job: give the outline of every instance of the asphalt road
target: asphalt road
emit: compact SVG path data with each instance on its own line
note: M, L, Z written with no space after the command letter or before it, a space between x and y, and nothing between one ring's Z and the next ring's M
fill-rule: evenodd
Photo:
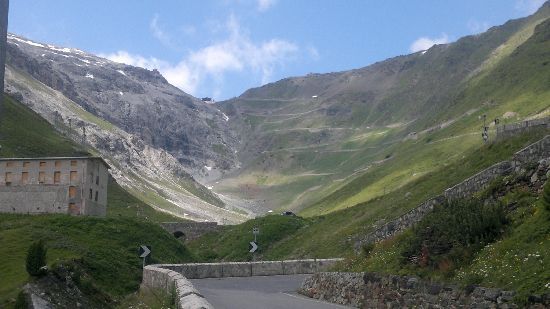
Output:
M273 276L239 277L199 279L191 280L196 289L217 309L290 309L294 308L307 309L350 308L305 297L296 293L302 282L308 275L289 275L287 276Z

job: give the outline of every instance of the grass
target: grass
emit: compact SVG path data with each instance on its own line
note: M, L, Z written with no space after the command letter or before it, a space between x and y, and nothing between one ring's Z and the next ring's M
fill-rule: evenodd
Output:
M453 260L448 263L441 263L435 267L418 267L404 261L403 256L407 251L415 234L414 229L410 229L395 237L372 246L361 256L350 257L345 264L341 266L344 270L377 272L406 275L415 275L443 281L457 282L464 286L474 284L486 287L494 287L517 292L516 301L525 304L529 295L547 293L549 288L550 271L547 267L550 263L550 212L542 206L540 194L531 192L524 186L520 185L509 191L499 199L501 204L508 209L507 217L509 221L508 225L502 230L502 235L494 241L483 245L479 242L474 242L465 256L460 260ZM510 181L510 177L503 180L498 180L500 187L506 181Z
M22 157L45 156L74 156L85 155L88 153L82 148L77 146L73 143L59 135L51 126L48 122L32 111L17 102L6 94L4 97L3 112L0 117L0 157Z
M317 215L303 219L303 224L293 229L287 229L283 227L276 231L276 241L270 241L268 247L264 249L262 255L271 259L298 258L317 258L340 257L352 254L355 239L371 231L377 226L402 214L429 198L439 194L445 189L465 179L483 169L493 164L510 158L513 153L543 137L548 131L538 130L513 137L509 139L490 143L469 152L457 160L439 169L428 172L403 186L369 201L325 215ZM203 237L190 243L189 247L202 259L211 260L239 260L247 258L242 251L251 237L250 232L252 226L277 225L280 216L267 216L243 223ZM360 190L365 184L360 181L369 181L369 178L359 179L351 183ZM342 196L350 196L344 192Z
M271 254L271 249L274 244L283 240L289 235L298 231L309 223L309 220L292 216L269 215L267 216L251 220L242 224L233 226L226 226L219 232L208 233L201 237L201 241L196 241L189 244L189 249L196 255L199 260L204 262L219 261L252 261L254 258L268 260L277 257ZM257 238L258 249L254 255L248 252L249 248L249 242L254 240L254 236L252 233L253 227L259 227L260 233Z
M152 208L152 207L130 194L114 181L110 181L108 188L108 202L107 217L112 218L134 218L145 221L157 223L162 222L181 222L185 221L184 219L170 215L170 214L158 211Z
M127 295L136 291L141 280L141 263L137 251L139 246L143 244L153 245L152 262L183 262L194 261L192 254L170 234L161 229L155 222L170 221L180 221L177 218L155 210L131 195L114 182L110 182L108 189L108 201L107 218L73 217L62 215L39 215L35 216L6 214L0 214L0 307L11 307L22 286L31 279L25 271L25 258L27 250L31 243L40 239L44 240L48 249L47 261L50 267L61 264L77 265L91 279L90 284L112 301L123 300ZM27 157L87 155L83 148L58 134L51 125L38 115L8 96L5 96L0 124L0 156ZM104 306L114 306L114 303L108 303Z
M141 261L137 251L140 245L147 244L153 247L152 262L173 263L189 262L194 260L191 254L182 244L156 224L127 218L108 218L72 217L64 215L43 215L37 216L2 214L0 218L0 241L3 245L0 249L0 304L5 305L17 295L18 291L30 278L26 272L24 263L27 249L32 242L40 239L44 240L48 251L47 259L50 266L56 263L62 263L74 260L81 264L84 270L92 279L92 283L101 291L114 299L121 298L138 289L141 278Z

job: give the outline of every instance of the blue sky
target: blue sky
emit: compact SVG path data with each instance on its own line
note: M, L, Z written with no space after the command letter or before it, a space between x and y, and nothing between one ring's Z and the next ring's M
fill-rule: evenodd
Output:
M239 95L247 89L291 76L338 71L362 67L377 61L427 48L435 43L451 42L463 36L482 32L491 26L499 25L510 19L529 15L543 4L545 0L459 0L453 1L431 0L416 1L406 0L211 0L192 1L188 0L97 0L93 1L75 0L11 0L9 31L36 41L77 48L118 61L151 69L156 67L173 84L196 97L209 96L219 100Z

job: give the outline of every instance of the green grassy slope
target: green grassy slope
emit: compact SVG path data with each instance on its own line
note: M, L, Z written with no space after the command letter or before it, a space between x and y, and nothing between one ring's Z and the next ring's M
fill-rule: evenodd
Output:
M166 221L177 221L174 217L157 211L130 195L114 182L108 185L108 218L72 217L61 215L45 215L35 216L0 214L0 287L0 307L14 305L10 300L14 298L24 283L31 280L25 270L25 258L27 249L32 242L41 239L45 240L48 248L48 262L50 266L60 263L76 263L98 289L110 298L118 299L136 290L141 280L141 261L136 253L140 244L152 244L154 261L163 262L181 262L194 260L192 256L183 245L159 227L155 222ZM86 155L82 148L61 136L42 118L10 97L5 96L4 111L0 120L0 143L2 147L0 155L21 157Z
M498 237L493 241L480 243L475 241L464 246L454 245L451 252L439 256L430 251L429 259L437 260L435 265L416 265L403 257L419 230L410 230L392 239L379 243L370 249L368 254L349 259L342 269L357 271L368 271L409 275L416 275L440 280L457 282L463 285L475 284L490 287L497 287L518 292L517 301L524 303L529 295L546 293L550 270L546 267L550 262L550 212L544 208L541 202L542 193L535 192L527 186L528 179L519 185L515 184L517 177L509 176L493 183L490 191L498 191L509 186L501 197L482 198L481 203L487 202L494 203L497 199L499 207L506 213L506 225L498 229ZM431 213L430 218L426 217L424 221L431 220L430 226L444 225L448 229L460 233L474 230L464 228L464 216L457 220L439 219L438 213ZM446 239L444 234L440 239Z
M399 188L363 203L325 215L315 216L305 219L299 229L286 232L283 227L275 233L284 233L284 237L264 243L267 248L262 252L263 259L300 258L323 258L345 256L353 252L354 239L359 235L364 235L385 222L397 217L426 200L441 193L445 189L465 179L483 169L495 163L508 159L514 152L545 136L548 132L544 130L532 132L501 141L487 144L479 148L474 148L455 161L446 165L439 169L429 172L406 184ZM210 234L190 243L189 248L199 256L208 257L219 260L232 259L242 260L246 257L241 252L243 244L251 237L250 227L256 225L261 229L263 224L272 224L270 220L275 220L276 216L267 217L253 220L217 233ZM362 182L356 182L357 187L362 187Z
M1 214L0 219L0 241L3 245L0 249L0 304L6 304L10 298L14 298L23 284L30 279L25 270L25 258L27 250L31 243L39 239L45 240L48 251L47 259L50 266L56 263L67 263L74 260L91 279L92 283L103 293L115 299L120 298L138 289L141 278L141 261L137 251L140 245L145 244L152 245L154 262L188 262L193 260L189 251L171 235L155 224L139 220L120 218L101 219L97 218L71 217L63 215L48 215L34 216Z

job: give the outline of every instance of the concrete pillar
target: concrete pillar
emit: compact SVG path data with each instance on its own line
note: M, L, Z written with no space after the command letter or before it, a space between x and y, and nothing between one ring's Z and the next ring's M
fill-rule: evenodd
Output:
M5 63L6 56L7 34L8 20L9 0L0 0L0 116L2 115L2 111L4 87L4 83Z

